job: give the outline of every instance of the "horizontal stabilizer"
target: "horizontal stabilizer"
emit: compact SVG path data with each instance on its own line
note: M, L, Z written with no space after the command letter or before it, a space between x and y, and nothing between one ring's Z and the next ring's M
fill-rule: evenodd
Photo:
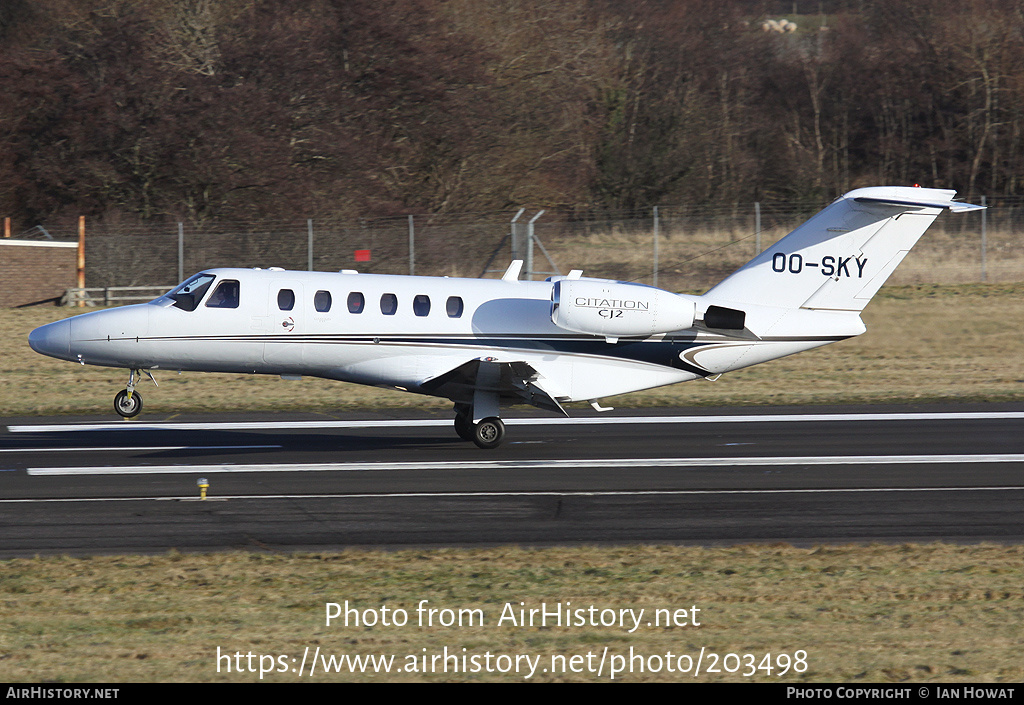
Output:
M864 197L858 197L853 200L863 203L876 203L901 207L915 207L949 209L951 212L956 213L985 209L987 207L963 202L945 201L917 200L908 200L888 198Z

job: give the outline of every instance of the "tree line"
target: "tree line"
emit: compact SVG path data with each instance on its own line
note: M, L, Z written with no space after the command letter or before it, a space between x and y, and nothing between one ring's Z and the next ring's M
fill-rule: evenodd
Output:
M772 199L824 201L859 185L906 184L955 188L963 195L1019 195L1024 187L1024 8L1020 0L861 0L784 3L724 0L352 0L7 0L0 4L0 211L25 227L85 215L114 222L248 220L303 216L384 216L402 213L468 213L531 206L581 211L645 209L656 204L723 204ZM796 23L795 31L766 31L764 20L785 17Z

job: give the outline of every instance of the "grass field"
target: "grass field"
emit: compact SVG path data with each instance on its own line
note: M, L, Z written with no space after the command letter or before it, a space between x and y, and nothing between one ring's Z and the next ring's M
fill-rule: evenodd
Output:
M888 283L899 286L925 284L1014 283L1024 279L1024 241L1017 228L1008 225L998 229L989 228L984 249L981 241L980 224L974 215L975 221L951 219L934 225L893 274ZM672 291L689 290L704 291L743 265L761 251L767 250L800 223L794 222L785 227L767 228L760 233L760 251L752 226L736 229L694 227L678 224L663 227L659 240L659 263L658 286ZM564 273L570 268L583 270L585 276L613 278L652 284L654 237L649 227L632 229L614 228L574 234L563 234L543 240L547 252ZM550 263L535 252L536 269L550 270Z
M776 545L705 548L658 546L344 552L287 556L242 553L4 560L0 588L0 681L110 682L233 681L262 681L609 681L614 664L620 681L949 682L1020 682L1024 677L1024 588L1020 579L1024 548L992 546L844 546L807 549ZM516 612L542 605L580 609L645 611L637 628L628 616L624 626L577 625L524 626L501 619L508 603ZM324 672L322 660L311 678L308 671L316 648L324 657L393 655L392 673ZM345 626L343 616L326 625L326 603L346 603L377 626ZM453 612L432 615L433 626L420 626L416 609L422 599L428 608ZM678 626L647 626L657 610L673 616ZM536 669L532 677L524 659L517 674L509 657L529 655ZM462 656L477 657L478 672L462 673ZM696 661L704 648L701 672L695 676L686 656ZM444 673L443 649L458 656ZM409 623L394 627L404 609ZM380 625L385 605L391 626ZM602 653L606 658L602 675L596 673ZM304 653L309 654L301 677L298 672ZM452 616L462 610L463 626Z
M627 668L615 680L633 681L978 682L1020 682L1024 677L1024 546L934 546L829 546L805 549L782 545L695 548L671 546L453 549L276 555L248 553L23 559L0 561L0 682L109 682L234 681L272 681L610 680L611 665ZM865 312L869 332L857 339L723 376L715 383L699 382L605 401L615 405L719 405L1024 400L1024 284L892 287L884 290ZM143 387L149 416L169 416L178 412L251 409L334 409L449 406L436 400L315 380L292 381L231 375L158 375L161 388ZM6 415L108 413L112 395L126 380L123 372L84 367L37 356L24 341L31 327L74 312L48 308L0 312L7 334L0 345L0 405ZM645 610L644 623L634 631L616 626L515 626L497 623L506 603L518 610L569 603L578 608ZM312 678L293 671L319 648L321 656L394 656L391 674L318 671ZM365 616L403 609L411 616L406 626L326 626L326 603L347 601ZM484 624L420 627L415 609L422 599L438 610L480 610ZM699 626L646 626L654 609L673 614L697 606ZM701 674L678 672L705 652ZM451 672L465 655L479 672ZM512 666L516 655L530 657L538 670L527 679L528 661ZM444 649L458 657L445 667Z
M1024 284L886 286L863 313L869 332L857 338L725 375L715 382L698 381L614 398L605 403L620 406L763 405L873 403L942 401L947 402L1011 401L1024 399ZM405 393L307 378L297 382L263 376L157 372L158 389L147 380L139 388L145 399L145 416L162 416L188 411L306 410L329 413L333 410L365 408L412 408L449 409L449 402ZM40 356L27 347L27 334L33 327L82 310L50 307L0 311L0 319L7 334L0 341L0 408L6 416L111 413L112 396L127 383L127 371L83 366Z

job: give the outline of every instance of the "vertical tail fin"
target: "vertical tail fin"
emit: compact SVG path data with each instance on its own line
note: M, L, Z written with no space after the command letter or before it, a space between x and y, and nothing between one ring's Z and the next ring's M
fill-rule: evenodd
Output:
M859 189L845 194L801 226L710 290L705 296L716 301L836 311L861 311L943 209L959 212L978 209L983 207L952 201L956 191L913 187L873 187Z

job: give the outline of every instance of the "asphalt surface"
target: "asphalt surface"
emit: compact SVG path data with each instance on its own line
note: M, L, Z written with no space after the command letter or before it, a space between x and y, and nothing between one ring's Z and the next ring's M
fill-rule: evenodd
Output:
M1021 543L1024 539L1024 405L992 405L840 408L618 410L605 414L577 410L569 421L510 411L506 444L488 452L458 439L447 415L389 416L385 414L184 416L167 419L149 416L128 423L108 418L7 419L0 433L0 557L242 549L292 551L368 547L678 543L707 545L758 542L818 543L943 541ZM209 481L208 498L200 501L199 477Z

